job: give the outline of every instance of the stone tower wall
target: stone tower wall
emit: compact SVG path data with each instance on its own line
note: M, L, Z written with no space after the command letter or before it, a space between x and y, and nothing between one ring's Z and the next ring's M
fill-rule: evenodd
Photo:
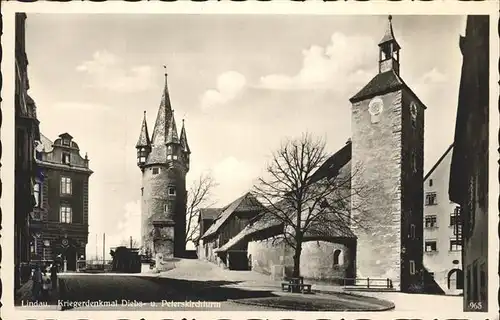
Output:
M402 115L401 111L402 99L402 91L396 91L381 96L384 106L378 123L372 123L372 117L368 110L370 99L353 104L352 109L352 184L353 218L360 222L352 226L354 233L358 236L356 264L357 278L391 278L396 289L400 289L400 282L401 268L400 264L401 250L401 208L402 148ZM359 198L357 191L364 189L364 196Z
M152 251L153 223L154 219L164 219L171 220L175 223L174 228L174 255L182 254L184 246L186 206L186 191L185 174L182 169L176 168L169 168L165 165L154 165L145 168L143 174L142 203L141 207L142 221L142 238L144 246L149 247ZM176 195L169 195L169 187L174 187L176 191ZM158 174L153 174L153 168L159 168ZM167 204L167 210L164 209Z

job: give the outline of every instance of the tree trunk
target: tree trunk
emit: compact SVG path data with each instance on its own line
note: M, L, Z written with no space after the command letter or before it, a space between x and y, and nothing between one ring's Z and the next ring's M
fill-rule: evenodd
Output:
M299 277L300 275L300 259L302 248L301 249L301 244L297 243L296 246L294 255L293 259L294 261L294 265L293 270L292 277Z

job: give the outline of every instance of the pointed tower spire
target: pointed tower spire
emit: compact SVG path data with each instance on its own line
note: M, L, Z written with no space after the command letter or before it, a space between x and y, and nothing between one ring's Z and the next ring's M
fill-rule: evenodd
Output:
M168 131L166 139L166 144L175 143L179 143L179 139L175 121L175 117L173 115L173 110L171 115L170 120L168 127Z
M182 126L180 136L180 141L181 147L183 152L185 152L189 154L191 153L190 150L188 143L187 138L185 127L184 119L182 119Z
M154 146L164 145L166 141L166 137L168 132L168 124L172 115L172 109L169 94L166 67L164 64L165 72L165 79L163 92L161 102L158 111L154 129L153 130L151 141Z
M140 135L138 141L136 145L136 148L141 147L145 147L150 146L151 143L148 132L146 117L146 111L144 111L144 115L141 130Z
M379 54L379 73L383 73L392 70L399 75L399 51L401 48L395 38L392 23L392 15L388 15L388 21L387 26L383 37L378 45L380 49Z

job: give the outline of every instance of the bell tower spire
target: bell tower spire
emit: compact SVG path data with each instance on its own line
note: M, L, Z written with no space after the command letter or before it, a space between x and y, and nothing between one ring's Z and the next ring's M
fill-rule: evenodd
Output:
M384 36L378 45L379 47L379 73L383 73L392 70L399 76L399 68L400 64L399 57L399 52L401 48L395 38L392 25L392 15L388 15L388 21Z
M166 66L164 65L165 72L164 75L165 79L164 83L164 87L160 104L158 111L156 120L151 139L153 146L165 145L166 139L167 134L169 129L168 124L170 121L170 117L172 117L172 110L169 93L168 86L168 75L166 71Z

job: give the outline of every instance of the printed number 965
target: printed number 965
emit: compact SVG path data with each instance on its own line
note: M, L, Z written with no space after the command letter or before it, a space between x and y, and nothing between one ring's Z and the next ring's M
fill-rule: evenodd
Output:
M482 307L482 302L469 302L469 308L472 310L481 310L483 306Z

